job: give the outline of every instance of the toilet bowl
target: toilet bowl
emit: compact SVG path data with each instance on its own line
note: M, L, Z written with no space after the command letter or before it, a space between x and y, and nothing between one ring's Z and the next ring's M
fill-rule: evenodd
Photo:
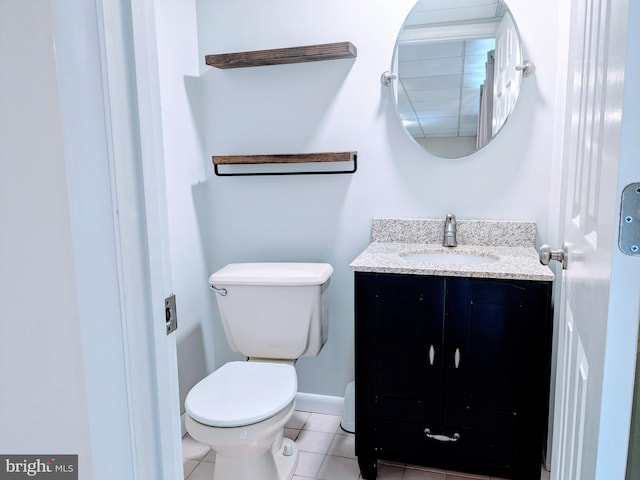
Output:
M327 289L333 269L328 263L250 263L228 265L212 275L209 282L215 293L227 342L232 350L242 354L250 360L226 363L194 386L185 399L185 428L194 439L211 447L216 453L213 480L291 480L297 464L298 452L294 442L284 437L284 426L294 412L297 389L297 375L293 365L299 357L317 355L327 340Z
M187 430L194 439L211 447L216 453L213 479L218 480L277 480L287 480L292 477L297 464L298 452L293 441L283 437L284 426L295 410L295 397L297 390L297 379L294 367L290 364L259 362L229 362L201 381L189 392L185 404L187 412L185 423Z

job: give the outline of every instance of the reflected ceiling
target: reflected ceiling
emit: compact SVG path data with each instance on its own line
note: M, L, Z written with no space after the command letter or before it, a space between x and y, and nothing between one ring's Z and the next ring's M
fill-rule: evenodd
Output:
M504 12L504 5L497 0L463 0L456 3L456 8L451 8L451 0L419 0L407 18L398 40L397 69L403 73L397 87L398 111L405 126L415 138L425 137L476 136L480 87L484 82L487 53L495 49L495 31Z

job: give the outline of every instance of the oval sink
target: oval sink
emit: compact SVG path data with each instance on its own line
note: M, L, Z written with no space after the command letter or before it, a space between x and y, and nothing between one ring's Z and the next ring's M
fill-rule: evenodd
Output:
M448 252L423 252L419 253L411 253L401 255L403 259L414 262L436 264L479 264L495 262L497 259L492 257L462 253Z

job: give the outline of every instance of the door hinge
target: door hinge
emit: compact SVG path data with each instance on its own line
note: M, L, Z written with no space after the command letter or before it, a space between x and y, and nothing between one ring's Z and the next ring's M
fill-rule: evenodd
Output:
M165 318L167 335L176 330L178 325L177 324L177 320L176 299L174 294L173 294L165 299Z
M619 234L619 248L625 254L635 256L640 255L640 183L633 183L626 186L622 192L620 213Z

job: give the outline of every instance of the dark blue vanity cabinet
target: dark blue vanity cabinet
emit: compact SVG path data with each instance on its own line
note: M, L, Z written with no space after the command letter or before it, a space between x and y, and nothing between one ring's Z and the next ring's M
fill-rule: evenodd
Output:
M389 274L355 272L356 452L363 478L375 480L378 459L522 480L539 480L544 440L546 436L550 364L551 282Z

